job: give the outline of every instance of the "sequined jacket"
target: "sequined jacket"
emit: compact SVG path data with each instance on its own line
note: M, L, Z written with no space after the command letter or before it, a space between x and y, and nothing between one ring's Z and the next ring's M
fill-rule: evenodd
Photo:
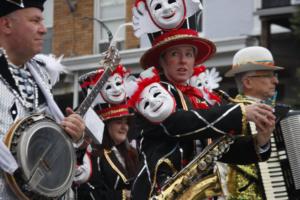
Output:
M237 136L243 135L247 126L244 114L243 105L238 104L213 107L209 110L193 109L189 100L186 95L167 82L162 82L166 89L171 92L176 100L177 106L177 111L170 116L160 124L153 124L141 116L138 116L136 124L141 135L141 150L144 161L141 167L137 177L134 181L132 191L133 199L149 199L155 190L159 190L168 177L181 170L188 162L192 160L196 153L195 148L195 140L200 138L202 145L202 149L206 144L205 142L207 138L216 138L229 133L236 136L235 141L231 146L230 150L222 158L223 162L238 164L247 164L267 159L271 152L259 154L256 148L255 142L251 136ZM244 152L242 155L240 152Z
M1 93L0 110L0 139L3 139L11 126L15 122L19 119L31 114L28 109L24 106L24 102L19 92L18 87L9 70L6 63L1 60L0 67L0 89ZM50 78L47 70L43 62L32 59L24 65L31 65L32 63L36 63L33 65L35 69L40 75L40 76L44 82L46 87L50 90L52 87L50 83ZM0 199L11 200L16 198L13 193L4 181L3 174L0 170ZM45 105L43 96L39 90L38 101L38 106L33 112L37 112L37 110L41 111L43 110L47 110Z
M126 171L118 159L114 150L110 149L104 149L103 154L99 155L94 155L90 153L88 157L89 157L88 161L84 161L90 163L89 166L90 169L84 171L89 171L89 176L86 182L80 185L75 185L74 187L77 194L77 199L88 200L100 199L103 200L126 200L125 189L130 191L132 181L132 177L129 177Z
M228 195L228 199L239 199L260 200L265 199L264 191L262 183L260 171L258 165L258 163L252 163L254 164L246 165L229 165L228 174L227 180L228 180L227 184L229 194ZM236 98L237 101L245 102L244 104L256 103L255 102L255 101L246 97L242 95L238 95ZM250 135L252 134L249 126L247 129L247 134Z

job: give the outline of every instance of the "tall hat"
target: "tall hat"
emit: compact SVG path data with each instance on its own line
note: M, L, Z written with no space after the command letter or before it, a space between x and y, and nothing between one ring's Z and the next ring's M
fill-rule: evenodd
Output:
M152 48L145 52L140 61L141 66L145 69L152 66L159 67L159 57L166 49L172 46L181 44L194 46L196 54L195 64L197 65L203 63L215 53L216 49L214 43L206 39L199 37L198 33L199 27L198 28L199 20L199 13L201 13L202 7L200 0L176 0L172 2L166 1L136 0L135 6L133 8L133 23L136 37L139 37L143 34L148 34L150 40L152 44Z
M275 66L274 60L272 55L270 51L267 49L263 47L257 46L253 46L251 47L247 47L240 50L234 55L233 60L232 68L224 75L227 77L232 77L236 75L237 74L246 72L250 71L271 70L271 71L284 69L281 67Z
M126 94L130 97L128 103L130 106L134 107L136 111L150 121L154 123L159 123L165 119L174 112L176 107L176 103L174 97L160 84L160 80L157 69L152 67L147 69L140 73L140 76L136 79L132 79L126 82Z
M40 9L42 12L44 8L43 5L46 0L1 0L0 7L0 17L4 16L17 10L27 8L34 7Z

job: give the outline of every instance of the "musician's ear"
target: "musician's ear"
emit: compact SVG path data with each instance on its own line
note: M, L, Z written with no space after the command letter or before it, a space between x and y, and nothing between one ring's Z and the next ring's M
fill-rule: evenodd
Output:
M243 88L245 89L249 89L253 87L252 84L252 80L246 77L247 78L242 79Z
M8 17L1 17L0 20L1 33L2 32L6 34L9 34L11 31L12 24Z

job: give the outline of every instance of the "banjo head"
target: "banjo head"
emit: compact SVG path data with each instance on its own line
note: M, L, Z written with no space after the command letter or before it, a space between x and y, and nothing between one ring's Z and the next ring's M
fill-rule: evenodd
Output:
M51 119L44 116L36 115L23 119L14 130L11 139L10 149L17 161L20 167L20 169L15 172L14 176L9 178L11 182L10 184L20 192L21 198L23 198L22 193L30 199L43 199L59 197L65 193L71 186L73 179L75 170L76 158L74 149L71 141L62 128Z

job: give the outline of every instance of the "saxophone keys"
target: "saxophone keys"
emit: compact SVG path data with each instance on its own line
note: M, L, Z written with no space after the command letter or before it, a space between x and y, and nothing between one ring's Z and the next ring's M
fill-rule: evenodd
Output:
M189 186L191 182L189 177L185 176L184 176L182 180L182 184L185 186Z
M199 162L197 167L200 171L204 171L206 169L207 165L207 163L206 162L202 160L202 161Z

